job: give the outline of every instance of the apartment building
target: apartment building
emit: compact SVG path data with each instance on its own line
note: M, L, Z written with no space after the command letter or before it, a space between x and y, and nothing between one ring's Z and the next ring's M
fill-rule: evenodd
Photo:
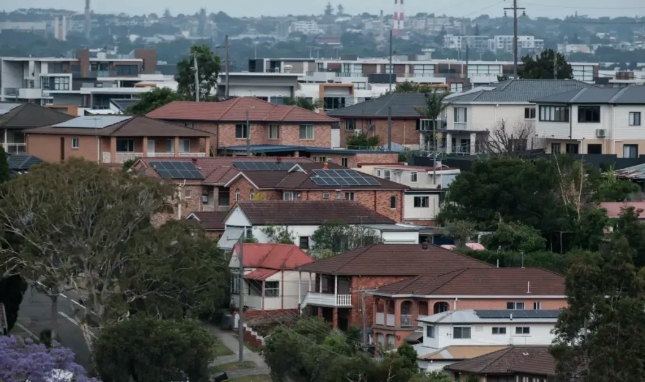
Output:
M465 50L467 45L470 51L475 53L489 51L502 51L513 52L513 36L506 36L498 35L491 38L487 36L474 36L446 35L444 38L444 47L450 49ZM544 39L535 39L535 36L518 36L517 45L520 53L538 53L544 49Z
M283 105L286 99L290 98L293 99L298 95L299 85L298 81L299 75L297 74L274 72L267 73L241 72L233 73L220 73L217 85L217 94L222 98L227 95L231 97L253 97L279 105Z
M323 34L324 31L318 24L315 20L304 20L300 21L296 21L291 23L289 30L290 33L299 32L308 35L312 35Z
M546 149L548 153L597 154L615 154L620 158L636 158L645 153L645 133L642 128L643 124L642 117L645 113L645 85L635 85L626 87L596 88L586 88L534 99L532 100L537 106L536 135L546 140Z
M149 88L141 88L134 90L136 84L142 80L138 77L143 74L154 74L156 70L156 54L154 50L141 49L135 50L128 55L112 55L101 51L82 49L77 51L74 58L58 57L0 57L0 101L26 101L40 104L73 105L82 108L109 108L109 98L123 98L124 93L129 96L149 90Z

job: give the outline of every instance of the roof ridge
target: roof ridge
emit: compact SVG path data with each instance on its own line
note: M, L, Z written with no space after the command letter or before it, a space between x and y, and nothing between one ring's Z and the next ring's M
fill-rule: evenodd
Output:
M576 101L588 88L583 88L578 91L578 93L568 102L571 103L572 103Z
M336 272L338 272L338 269L340 269L346 266L360 256L366 252L367 250L372 248L376 244L372 244L368 246L361 249L363 250L358 253L358 254L354 256L350 259L341 265L336 268Z
M463 268L458 270L440 275L437 277L449 275L451 273L455 273L454 275L447 280L431 290L430 294L437 290L438 289L444 286L448 283L452 281L459 276L465 272L465 271L470 268Z
M507 87L511 85L510 84L514 81L515 81L515 79L511 79L509 80L508 80L506 84L503 85L501 91L507 90L506 89Z
M141 116L130 116L123 124L110 133L109 132L110 137L111 135L116 133L122 129L134 120ZM105 128L107 128L123 122L125 121L120 121L104 127ZM143 149L146 150L146 148Z
M383 97L387 97L388 99L382 106L378 108L376 112L373 114L378 115L382 111L384 107L390 105L391 99L394 95L396 93L390 93L386 95ZM381 97L377 97L375 100Z
M629 87L630 86L627 86L622 88L613 96L612 96L608 102L609 103L613 103L620 97L624 94Z
M398 293L401 290L406 288L418 280L422 277L425 277L422 275L418 275L420 276L416 276L400 281L395 283L400 283L406 281L410 281L406 283L398 289ZM386 286L388 285L383 285ZM378 286L377 289L378 291Z
M219 118L220 122L221 121L223 116L227 113L238 103L240 99L245 98L243 97L238 97L232 100L234 101L229 104L231 105L227 107L221 114Z
M497 357L496 357L489 362L480 369L479 368L479 372L481 372L492 365L494 363L498 361L504 356L506 355L513 349L511 345L507 347L494 352L488 354L492 355L498 352L501 354Z
M10 110L9 112L13 111L14 109L18 109L11 118L7 119L8 120L3 121L2 126L9 126L8 124L15 118L16 118L22 109L26 108L30 103L28 102L22 104L16 108ZM9 103L11 102L6 102Z

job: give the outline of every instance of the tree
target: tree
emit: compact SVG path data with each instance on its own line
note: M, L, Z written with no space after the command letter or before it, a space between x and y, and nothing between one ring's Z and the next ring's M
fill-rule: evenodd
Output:
M416 83L408 81L397 83L393 92L396 93L429 93L436 89L429 85L425 84Z
M187 100L184 96L176 92L169 88L155 88L150 91L142 94L136 103L127 108L127 114L140 115L144 115L169 103L175 101L182 101Z
M370 150L375 148L379 144L380 140L379 136L374 135L370 137L361 130L353 135L348 136L346 139L347 147L348 149L363 150Z
M489 235L484 236L483 241L484 246L492 250L499 248L505 251L512 251L528 253L544 250L546 241L542 236L540 231L532 227L526 226L520 223L507 223L502 221L498 225L496 231Z
M199 89L199 97L201 101L212 99L215 95L215 89L220 69L220 57L213 53L208 45L193 45L190 49L190 56L184 58L177 63L177 72L175 79L178 84L177 92L183 97L187 99L194 100L196 97L194 63L194 56L198 57L197 58Z
M327 221L321 225L316 230L311 237L313 244L310 251L319 258L344 252L353 249L373 244L380 243L382 240L376 231L362 226L354 225L349 225L340 221ZM321 255L326 252L325 256Z
M291 105L298 106L305 109L313 111L316 109L316 106L306 98L304 97L297 97L295 98L285 98L284 100L284 104L287 105Z
M324 12L324 16L326 16L328 17L333 15L333 8L330 2L329 1L325 8Z
M339 16L343 16L345 14L344 11L344 6L342 4L338 4L337 9L337 15Z
M163 17L166 18L171 18L172 16L170 11L167 7L164 11Z
M588 382L613 381L645 381L645 369L640 367L643 353L645 349L645 329L642 324L645 319L645 274L643 270L636 267L633 261L634 253L626 239L621 234L613 234L609 243L603 246L600 254L586 254L577 259L571 266L565 276L565 288L569 306L562 311L555 328L556 338L550 352L556 360L557 381L568 381L575 380Z
M99 382L93 378L88 378L85 369L74 362L74 355L69 349L61 347L59 343L54 342L50 348L40 344L36 344L30 339L23 340L14 336L0 336L0 381L61 382L67 382L73 379L76 382Z
M474 33L473 31L474 36L479 36L480 34L480 29L478 24L475 24L474 29Z
M556 59L555 72L557 79L573 79L573 71L571 65L566 60L564 56L551 49L543 51L535 58L528 55L523 57L522 58L522 63L518 74L521 79L554 79L554 59Z
M433 151L437 152L437 131L439 127L437 123L440 117L441 117L450 103L446 101L446 97L451 93L447 92L440 92L435 88L433 92L425 94L425 105L416 109L423 118L429 119L432 125L430 130L425 131L425 140L426 144L430 143L433 147Z
M210 375L208 368L209 364L215 358L213 336L196 321L186 320L160 320L142 316L136 316L104 328L95 342L93 350L93 357L97 372L104 381L158 381L162 382L185 381L208 382Z
M465 246L476 232L476 225L474 222L466 220L460 220L456 221L445 221L441 230L442 235L450 238L454 241L456 248L461 248Z
M519 122L508 129L506 123L503 119L495 128L490 131L487 139L480 142L480 150L484 153L492 155L511 156L517 156L526 153L527 150L532 148L535 133L535 129L533 124L525 122Z
M268 238L270 243L285 244L294 244L295 236L294 232L286 226L281 227L279 226L268 226L261 230Z
M6 182L10 180L11 174L8 162L7 155L3 147L1 145L0 148L0 184Z

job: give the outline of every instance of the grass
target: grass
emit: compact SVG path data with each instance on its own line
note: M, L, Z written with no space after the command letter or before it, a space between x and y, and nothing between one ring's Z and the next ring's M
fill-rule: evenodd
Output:
M258 367L254 362L250 361L245 361L240 364L239 362L234 362L218 365L213 368L213 372L228 372L247 369L253 369Z
M229 382L272 382L271 376L267 375L248 375L250 376L245 376L229 379Z
M234 352L225 345L217 338L215 338L215 356L218 357L231 355L235 354Z

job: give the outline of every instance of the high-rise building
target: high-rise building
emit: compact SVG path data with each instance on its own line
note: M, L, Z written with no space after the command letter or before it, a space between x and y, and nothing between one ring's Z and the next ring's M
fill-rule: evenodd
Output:
M53 27L54 31L54 35L55 39L59 40L66 41L67 35L67 16L63 15L59 17L58 16L54 18L54 23Z

